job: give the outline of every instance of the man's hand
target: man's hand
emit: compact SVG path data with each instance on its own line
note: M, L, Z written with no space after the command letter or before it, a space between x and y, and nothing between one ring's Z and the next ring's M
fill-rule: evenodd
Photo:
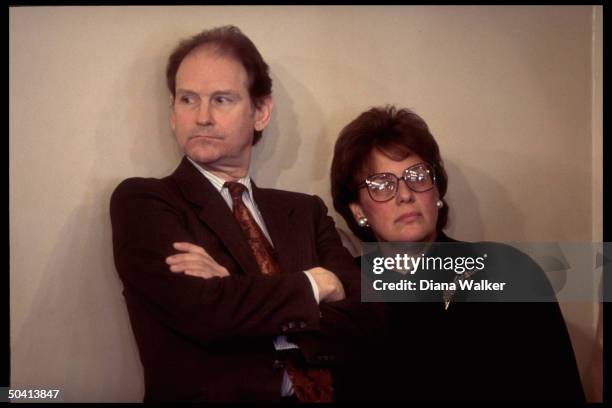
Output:
M207 279L213 277L222 277L229 276L228 270L216 262L202 247L186 242L178 242L173 244L174 248L185 253L173 255L166 258L166 262L170 267L170 271L177 273L184 273L188 275L201 277Z
M319 297L321 302L332 302L341 300L345 298L345 292L342 284L333 272L321 267L316 267L311 269L307 270L316 282L319 292Z

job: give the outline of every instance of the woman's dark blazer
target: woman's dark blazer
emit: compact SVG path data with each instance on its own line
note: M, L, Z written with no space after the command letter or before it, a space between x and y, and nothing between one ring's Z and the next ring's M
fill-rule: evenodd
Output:
M452 302L446 311L442 300L425 302L384 303L388 324L387 330L356 343L353 351L358 358L335 372L336 395L340 401L585 401L571 342L564 320L549 283L540 267L525 254L507 245L486 243L478 249L487 248L490 262L496 265L497 272L512 277L528 277L553 295L553 302ZM442 234L437 242L452 242L466 247L472 244L458 242Z

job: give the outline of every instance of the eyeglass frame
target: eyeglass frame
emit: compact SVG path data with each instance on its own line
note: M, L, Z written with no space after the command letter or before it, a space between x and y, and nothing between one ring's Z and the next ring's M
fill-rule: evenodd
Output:
M387 172L377 173L372 174L367 176L365 180L357 185L358 190L364 187L367 187L368 194L373 201L378 202L387 202L395 198L399 190L399 184L400 179L403 180L407 187L412 191L416 193L421 193L429 191L435 187L437 182L435 168L436 166L426 162L422 162L411 166L407 168L402 171L402 176L399 177L392 173ZM396 188L393 195L389 198L385 200L380 201L373 198L369 187L371 182L369 179L374 176L378 176L380 175L392 175L395 179L396 185L398 188ZM404 175L411 169L418 166L422 166L423 165L430 167L432 172L432 186L426 190L418 191L413 189L409 184Z

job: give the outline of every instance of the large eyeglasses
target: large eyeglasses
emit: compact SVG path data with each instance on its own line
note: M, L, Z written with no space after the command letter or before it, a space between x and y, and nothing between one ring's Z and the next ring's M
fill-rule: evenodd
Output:
M399 179L403 179L409 189L415 192L425 192L432 189L435 185L436 179L434 168L430 165L426 163L419 163L404 170L402 176L398 177L392 173L379 173L368 176L365 180L356 187L360 188L367 187L370 197L377 202L385 202L394 198L397 195Z

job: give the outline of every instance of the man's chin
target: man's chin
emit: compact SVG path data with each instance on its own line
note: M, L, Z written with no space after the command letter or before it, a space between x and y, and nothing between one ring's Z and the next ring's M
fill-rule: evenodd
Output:
M192 160L200 165L205 165L214 163L218 161L220 157L220 154L212 149L208 149L208 151L204 152L199 151L197 152L186 152L186 155Z

